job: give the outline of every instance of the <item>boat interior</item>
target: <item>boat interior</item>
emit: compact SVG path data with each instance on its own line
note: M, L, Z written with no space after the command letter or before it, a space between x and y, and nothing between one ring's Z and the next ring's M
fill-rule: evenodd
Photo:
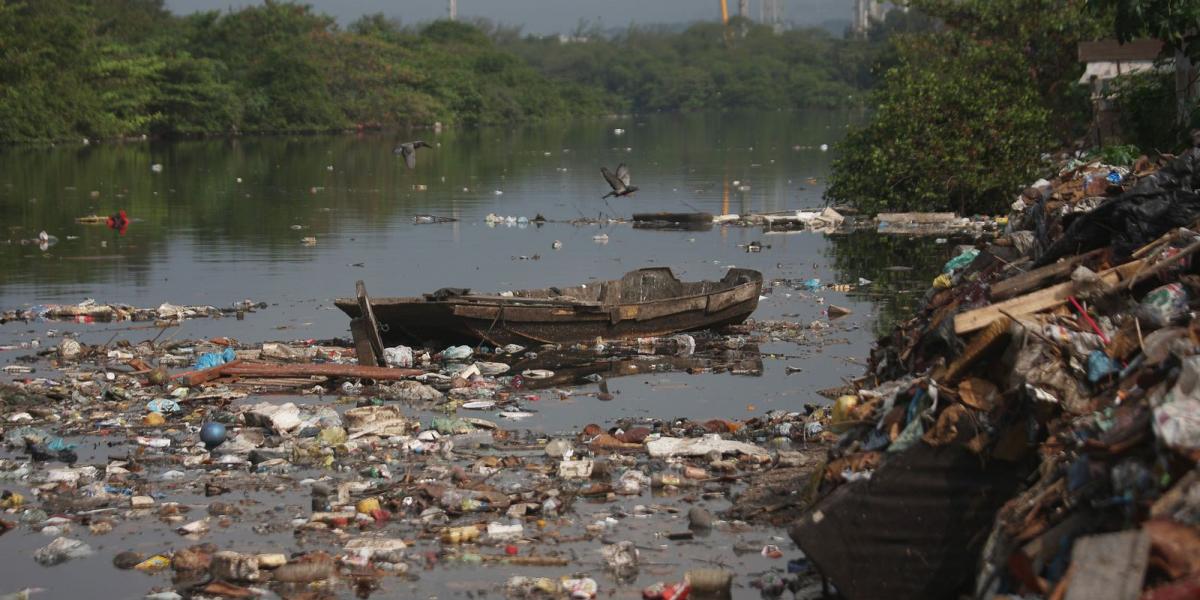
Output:
M629 304L716 293L744 284L762 280L760 273L746 269L732 269L719 281L682 282L667 267L653 267L629 272L620 279L563 288L555 287L517 291L496 295L475 295L466 290L464 294L446 294L444 289L426 296L427 301L445 300L459 295L465 299L508 298L603 305Z

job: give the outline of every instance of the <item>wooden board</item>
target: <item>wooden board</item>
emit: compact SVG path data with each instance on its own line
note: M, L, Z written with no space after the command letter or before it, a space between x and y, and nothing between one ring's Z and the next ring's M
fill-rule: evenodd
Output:
M350 323L350 327L355 347L357 359L360 365L375 365L379 364L379 358L374 353L373 346L370 340L371 336L369 326L366 320L362 318L353 318Z
M1083 254L1074 256L1055 263L1010 277L991 286L990 296L993 301L1001 301L1044 286L1052 282L1069 277L1076 267L1087 261L1100 257L1107 250L1102 248Z
M1064 304L1069 297L1076 294L1076 286L1071 280L1035 292L956 315L954 319L955 333L961 335L982 329L1006 314L1020 316L1043 311ZM1098 275L1105 285L1113 286L1134 275L1143 264L1143 260L1136 260L1105 271Z
M375 358L375 365L386 366L384 359L384 348L378 325L363 281L359 280L356 284L356 295L360 310L360 317L366 321L366 336Z

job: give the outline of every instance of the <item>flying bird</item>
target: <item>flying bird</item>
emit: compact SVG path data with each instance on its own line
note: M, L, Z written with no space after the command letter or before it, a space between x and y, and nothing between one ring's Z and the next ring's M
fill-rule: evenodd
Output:
M606 199L609 197L623 197L635 192L640 188L630 185L630 176L629 171L626 165L623 163L617 167L615 175L605 167L601 167L601 173L612 189L613 190L601 198Z
M416 165L416 152L418 148L434 148L424 141L418 140L400 144L393 149L393 153L404 157L407 167L412 170Z

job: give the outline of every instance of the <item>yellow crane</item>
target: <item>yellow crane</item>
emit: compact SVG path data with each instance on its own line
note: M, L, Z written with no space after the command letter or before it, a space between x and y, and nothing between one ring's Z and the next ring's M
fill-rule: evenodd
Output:
M727 24L729 18L727 0L720 0L720 4L721 18L723 24Z

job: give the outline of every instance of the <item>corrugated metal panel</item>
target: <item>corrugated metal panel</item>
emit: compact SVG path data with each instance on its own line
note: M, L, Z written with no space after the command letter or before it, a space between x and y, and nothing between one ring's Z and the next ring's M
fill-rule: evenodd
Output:
M978 571L978 558L999 507L1016 493L1025 471L1008 462L993 460L985 464L981 457L955 446L934 448L921 444L891 459L868 480L844 485L819 502L790 529L791 537L847 600L931 600L956 597L958 592L968 589Z

